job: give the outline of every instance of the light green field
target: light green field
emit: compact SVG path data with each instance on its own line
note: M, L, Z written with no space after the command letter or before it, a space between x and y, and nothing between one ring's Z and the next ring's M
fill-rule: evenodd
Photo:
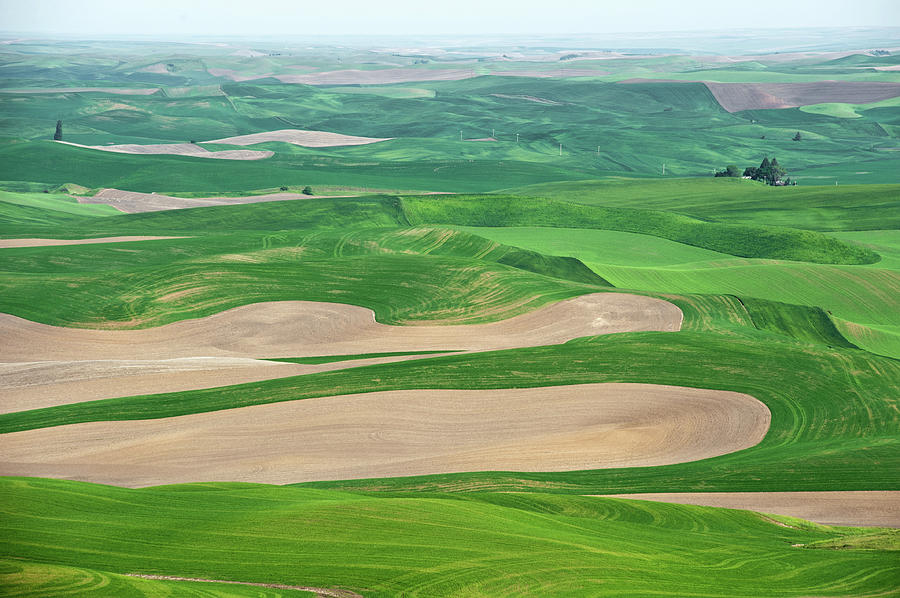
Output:
M35 598L53 596L87 595L106 598L137 596L149 598L162 598L176 596L190 598L313 598L315 593L295 590L278 590L230 584L143 579L99 570L33 562L20 559L0 559L0 587L6 596L29 597Z
M815 104L800 107L800 110L808 113L819 114L841 118L861 118L863 115L859 113L874 108L896 107L900 105L900 98L894 98L886 100L865 104L831 103Z
M96 585L101 579L123 589L159 592L157 588L98 571L132 572L352 589L369 598L396 596L442 596L499 597L613 595L617 596L684 595L756 598L763 587L768 596L809 596L810 587L834 597L894 592L897 572L896 552L880 550L816 550L795 546L858 537L861 531L800 524L789 528L749 512L577 496L494 494L383 497L245 484L202 484L131 490L70 482L19 478L2 480L3 501L8 506L2 525L5 547L29 562L52 561L54 568L28 563L24 569L32 574L50 573L44 587L66 581L61 595L89 575ZM229 587L217 586L212 596L247 595ZM181 595L187 595L200 584L190 584Z
M51 211L84 216L109 216L121 214L119 210L104 204L80 204L75 198L57 193L50 194L40 193L14 193L0 190L0 201L5 203Z
M733 256L649 235L608 230L530 227L458 227L467 232L505 244L528 248L545 254L576 257L585 262L625 266L664 266L697 262L734 259Z
M900 229L900 218L897 207L900 196L900 185L881 185L845 184L835 187L831 181L793 187L771 187L749 180L710 177L703 179L641 180L627 179L563 182L534 185L507 190L513 193L597 206L668 211L706 220L742 224L772 225L822 231L860 231L888 229ZM830 172L833 181L834 166L821 168ZM865 166L850 166L858 170L865 170Z
M680 294L727 294L822 308L843 322L839 325L840 331L858 345L884 355L900 357L900 338L892 331L900 313L900 278L897 231L845 233L834 235L849 241L863 241L875 251L885 251L884 260L867 267L832 266L739 259L655 237L611 231L507 227L503 228L469 227L468 231L507 244L579 259L615 286L623 289Z

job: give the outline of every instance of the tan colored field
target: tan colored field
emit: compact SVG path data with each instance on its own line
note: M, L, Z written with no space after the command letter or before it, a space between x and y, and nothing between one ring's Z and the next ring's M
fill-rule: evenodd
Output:
M671 493L612 495L612 497L663 502L742 509L800 518L826 525L900 527L900 491L836 491L832 492L720 492L698 493Z
M294 193L277 193L252 196L230 197L182 198L162 194L133 192L107 188L101 190L92 197L77 196L78 203L93 204L106 204L126 213L137 213L222 205L232 205L276 201L315 199L319 197L344 197L342 196L312 196Z
M763 109L778 109L826 103L840 103L863 104L884 100L900 96L900 83L890 82L828 81L804 83L722 83L709 81L660 79L646 79L638 78L625 80L618 82L623 84L638 83L668 83L703 82L723 108L730 112Z
M229 150L212 152L198 145L189 143L175 144L152 144L144 145L132 144L92 146L62 141L55 141L62 144L109 152L131 154L151 154L176 155L203 158L237 160L257 160L271 157L275 153L271 151L239 150Z
M109 331L52 327L0 313L0 387L9 390L0 410L6 412L120 396L196 389L415 358L404 356L358 360L316 365L272 364L257 359L266 358L441 350L486 350L558 343L582 336L634 330L679 331L682 315L677 307L659 299L615 293L602 293L572 299L493 324L445 326L388 326L375 322L373 311L350 305L309 302L278 302L247 305L202 319L185 321L153 329Z
M785 108L832 102L862 104L884 100L900 96L900 83L878 82L823 81L810 83L726 83L704 82L721 106L730 112L745 110L777 108Z
M0 239L0 248L34 247L41 246L56 246L90 244L127 242L168 239L185 238L183 237L159 236L160 237L148 236L121 236L119 237L110 237L70 240L62 239L33 238L11 239Z
M25 94L45 94L68 93L104 93L118 95L151 95L158 92L160 88L117 88L95 87L62 87L58 88L33 88L1 89L0 93Z
M64 404L129 396L197 390L370 365L436 356L429 354L424 356L410 355L330 362L316 365L287 363L246 358L208 357L143 360L130 359L114 360L45 361L17 363L0 363L0 394L5 390L6 394L0 402L0 414L49 407Z
M273 141L279 141L305 147L330 147L364 145L388 140L393 138L374 138L354 136L322 131L313 131L293 129L285 129L213 140L205 143L214 143L244 146Z
M377 323L371 310L362 307L333 303L294 301L261 303L242 306L204 318L179 322L155 328L138 330L92 330L49 326L0 313L0 336L6 340L0 347L0 362L64 361L108 359L167 359L199 356L264 358L269 357L338 355L380 352L446 350L489 350L560 343L583 336L630 331L676 331L680 329L683 313L671 303L650 297L611 292L591 294L559 302L519 316L489 324L393 326Z
M421 81L445 81L466 79L478 76L473 69L424 69L402 68L389 68L373 70L357 70L351 69L301 74L275 75L275 78L285 83L297 83L311 85L381 84Z
M584 68L579 69L575 68L561 68L543 69L525 69L519 70L493 71L489 74L496 76L522 77L543 78L564 78L587 77L596 77L608 75L610 71Z
M752 397L740 393L640 384L593 384L573 386L480 391L458 390L420 390L380 392L302 400L156 420L86 423L0 435L0 475L31 475L66 478L128 486L142 486L195 481L242 481L280 484L303 481L398 476L485 470L544 471L661 465L708 458L754 446L766 435L771 417L767 407Z

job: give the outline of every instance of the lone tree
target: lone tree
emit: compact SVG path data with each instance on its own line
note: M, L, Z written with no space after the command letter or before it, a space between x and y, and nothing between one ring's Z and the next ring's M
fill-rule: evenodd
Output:
M802 136L800 131L797 131L795 135L792 139L794 141L800 141L802 140Z
M311 187L310 186L306 186L301 190L302 194L309 195L314 195L314 193Z
M53 139L56 140L62 140L62 121L58 120L56 124L56 128L55 133Z

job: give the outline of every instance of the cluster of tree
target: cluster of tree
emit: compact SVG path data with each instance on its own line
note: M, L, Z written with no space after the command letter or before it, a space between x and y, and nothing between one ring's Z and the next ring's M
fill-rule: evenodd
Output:
M56 140L62 140L62 121L58 120L56 124L56 130L53 139Z
M307 195L314 195L314 192L310 186L306 186L302 189L301 193ZM280 191L284 192L289 190L289 187L285 186L281 186Z
M778 162L775 157L770 161L766 156L758 167L746 167L742 173L736 165L728 165L724 170L716 171L714 177L743 177L758 181L762 181L773 186L796 185L796 181L792 181L789 177L786 177L786 171Z

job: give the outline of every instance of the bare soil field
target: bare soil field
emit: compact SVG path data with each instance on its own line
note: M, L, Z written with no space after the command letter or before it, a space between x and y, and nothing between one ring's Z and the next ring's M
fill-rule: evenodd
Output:
M68 145L115 153L138 154L156 154L175 155L204 158L236 160L257 160L271 157L275 153L271 151L240 150L210 151L200 146L188 143L176 144L152 144L144 145L132 144L92 146L62 141L55 142Z
M104 93L118 95L151 95L158 92L160 88L117 88L95 87L60 87L58 88L30 88L8 89L0 89L0 93L25 94L46 94L69 93Z
M228 480L280 484L305 481L397 476L468 471L554 471L662 465L708 458L754 446L764 438L770 424L769 408L751 396L738 393L646 384L592 384L572 386L481 391L459 390L420 390L379 392L311 399L155 420L87 423L5 434L0 439L0 475L32 475L73 479L134 487L185 482Z
M300 74L274 75L275 78L285 83L297 83L311 85L381 84L421 81L445 81L460 80L479 76L474 69L424 69L402 68L389 68L373 70L357 70L351 69Z
M725 110L732 112L757 109L778 108L785 108L832 102L862 104L879 101L900 96L900 83L876 82L824 81L811 83L757 83L749 84L704 82Z
M345 197L343 196L313 196L295 193L277 193L252 196L230 197L182 198L162 194L125 191L116 189L107 188L101 190L92 197L76 196L79 203L92 204L104 204L109 205L125 213L136 213L224 205L232 205L276 201L316 199L322 197Z
M824 103L840 103L863 104L875 102L900 96L900 83L888 82L827 81L804 83L723 83L707 81L690 81L704 83L722 107L729 112L764 109L780 109ZM623 84L636 83L683 83L689 81L665 79L629 79L618 82Z
M564 78L587 77L595 77L608 75L609 71L585 68L580 69L572 68L556 68L552 69L533 69L521 70L493 71L488 74L495 76L521 77L542 78Z
M296 590L310 592L316 594L317 598L363 598L361 595L351 591L342 589L290 585L269 583L245 582L238 581L183 577L160 575L130 573L126 573L127 576L153 580L159 580L182 581L241 585L277 589Z
M78 245L85 244L112 243L183 238L185 237L158 236L121 236L117 237L109 237L71 240L61 239L33 238L11 239L0 239L0 248L8 248L50 246Z
M438 354L428 354L424 356L413 355L384 357L331 362L320 364L300 364L243 358L207 357L143 360L130 359L114 360L48 361L0 364L0 413L9 413L73 403L129 396L195 390L248 383L300 375L434 356Z
M373 311L352 305L310 302L277 302L248 305L200 319L184 321L152 329L136 330L91 330L48 326L0 313L0 389L7 390L0 412L16 411L91 400L205 388L417 358L413 356L384 357L310 365L288 364L259 361L265 358L363 354L367 353L457 350L474 351L553 344L588 335L641 330L679 331L683 315L677 307L660 299L616 293L599 293L568 300L493 324L445 326L388 326L375 322Z
M611 497L748 510L800 518L826 525L900 527L900 491L833 491L829 492L720 492L698 493L665 493L610 495Z
M155 328L135 330L98 330L56 327L30 321L6 314L0 314L0 336L6 340L0 347L0 362L62 361L108 359L167 359L198 356L267 358L357 354L383 352L446 350L490 350L560 343L583 336L632 331L679 331L682 320L682 312L672 303L650 297L611 292L591 294L559 302L509 319L487 324L391 326L377 323L371 310L357 306L333 303L294 301L260 303L242 306L204 318L183 321Z
M364 145L388 140L393 138L374 138L345 135L331 132L290 129L272 131L231 137L209 141L204 143L214 143L244 146L273 141L279 141L305 147L330 147Z

